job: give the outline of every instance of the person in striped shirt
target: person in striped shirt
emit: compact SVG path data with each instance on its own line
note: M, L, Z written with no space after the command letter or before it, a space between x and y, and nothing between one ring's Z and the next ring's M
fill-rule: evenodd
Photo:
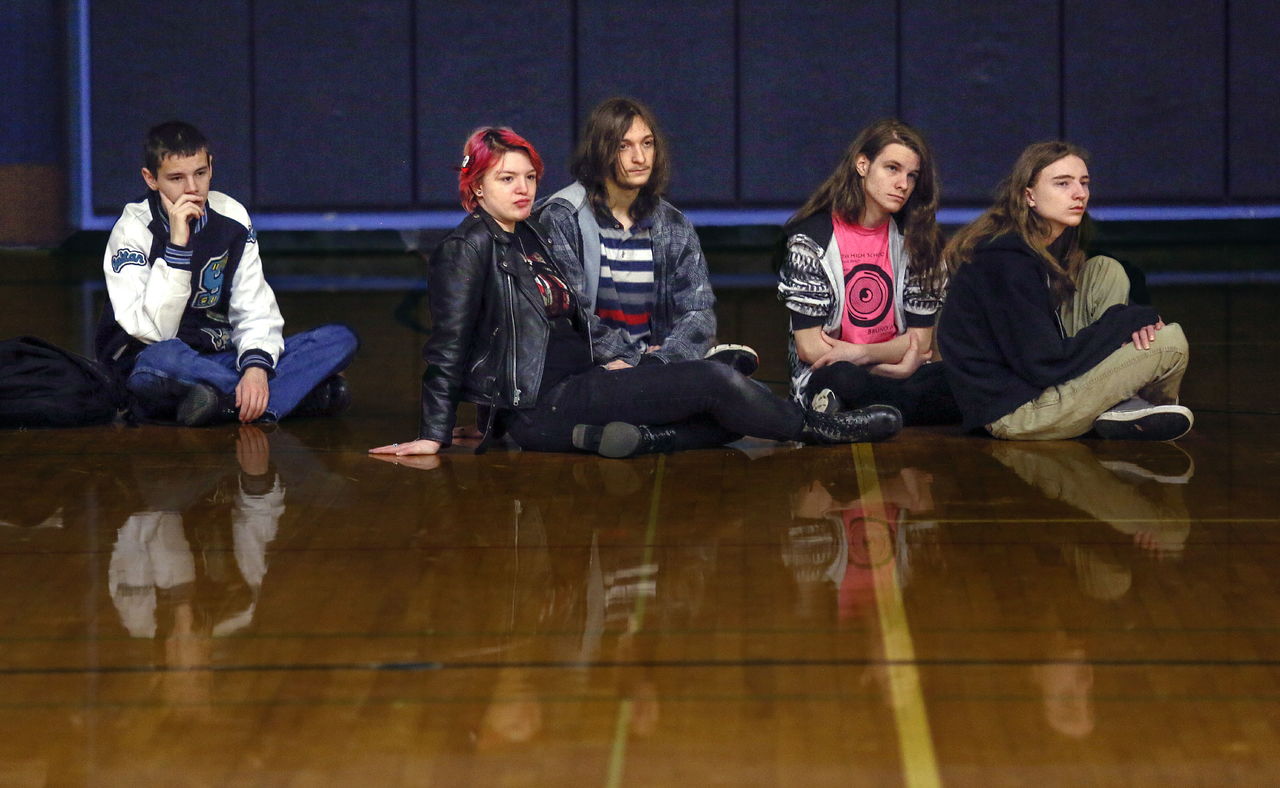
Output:
M686 217L662 196L670 175L665 140L650 109L630 98L610 98L595 108L588 120L570 167L576 182L552 195L538 208L538 218L550 237L553 254L561 261L592 316L591 331L595 356L613 367L709 358L729 363L745 375L753 373L759 361L754 351L742 345L716 345L715 302L705 261L696 233Z

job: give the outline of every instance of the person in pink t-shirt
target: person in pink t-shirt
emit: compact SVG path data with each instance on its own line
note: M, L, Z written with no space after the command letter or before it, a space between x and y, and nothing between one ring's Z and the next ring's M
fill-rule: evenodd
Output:
M934 220L938 202L937 178L932 156L920 132L896 119L878 121L859 132L835 169L786 225L786 252L779 268L779 297L790 311L791 396L803 404L826 412L878 403L898 407L907 425L959 423L960 416L940 364L933 364L933 329L946 287L946 270L941 258L941 235Z

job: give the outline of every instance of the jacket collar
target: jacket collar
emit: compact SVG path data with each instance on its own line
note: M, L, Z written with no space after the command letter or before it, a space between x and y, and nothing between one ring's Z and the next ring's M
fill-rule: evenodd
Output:
M470 215L482 222L494 240L505 245L511 244L514 239L514 234L507 231L499 225L495 219L481 208L476 208ZM521 223L533 233L545 247L550 247L550 242L545 230L536 220L531 218Z
M511 247L515 244L515 236L501 227L492 216L482 209L478 208L468 217L480 223L493 241L493 260L498 267L512 276L516 283L518 291L533 304L541 305L541 297L538 291L531 268L527 265L513 262ZM545 250L549 248L544 231L535 221L521 222L538 237L541 242L548 259L552 259Z

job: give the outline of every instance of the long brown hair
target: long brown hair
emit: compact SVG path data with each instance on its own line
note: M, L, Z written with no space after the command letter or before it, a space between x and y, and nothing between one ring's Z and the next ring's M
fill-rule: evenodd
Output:
M667 188L669 175L667 144L651 111L639 101L623 97L614 97L604 101L593 110L586 123L581 137L572 158L570 168L571 175L585 186L592 204L598 212L608 214L606 181L614 176L621 142L636 118L640 118L649 128L654 138L653 158L649 179L639 192L629 211L630 218L637 221L652 213Z
M1068 156L1077 156L1088 164L1089 156L1083 148L1064 141L1048 141L1031 144L1022 151L1009 175L997 186L994 204L978 218L958 231L950 240L944 252L945 258L953 268L971 261L975 247L984 240L1015 232L1043 261L1051 278L1051 290L1059 305L1075 291L1080 271L1085 261L1084 247L1091 224L1087 211L1078 227L1066 229L1053 245L1057 255L1049 249L1050 225L1027 203L1026 190L1033 186L1045 168Z
M857 170L858 156L865 155L872 163L885 147L894 143L903 144L920 158L920 169L912 194L894 216L904 236L906 248L910 259L909 270L924 280L930 289L939 292L945 282L946 272L941 254L942 238L936 224L936 214L939 198L939 182L933 157L923 137L917 130L897 119L882 119L865 128L856 136L831 174L816 190L789 221L793 224L816 214L829 212L850 223L857 223L866 203L863 177Z

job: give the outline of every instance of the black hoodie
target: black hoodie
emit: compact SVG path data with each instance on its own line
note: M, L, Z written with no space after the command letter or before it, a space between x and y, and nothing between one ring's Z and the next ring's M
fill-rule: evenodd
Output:
M970 430L990 424L1039 396L1046 389L1083 375L1131 339L1134 331L1158 321L1158 314L1150 306L1116 305L1071 338L1065 336L1049 286L1047 267L1037 253L1017 235L1007 234L980 242L971 261L961 266L953 278L938 329L939 346L946 361L950 383L964 417L964 428Z

